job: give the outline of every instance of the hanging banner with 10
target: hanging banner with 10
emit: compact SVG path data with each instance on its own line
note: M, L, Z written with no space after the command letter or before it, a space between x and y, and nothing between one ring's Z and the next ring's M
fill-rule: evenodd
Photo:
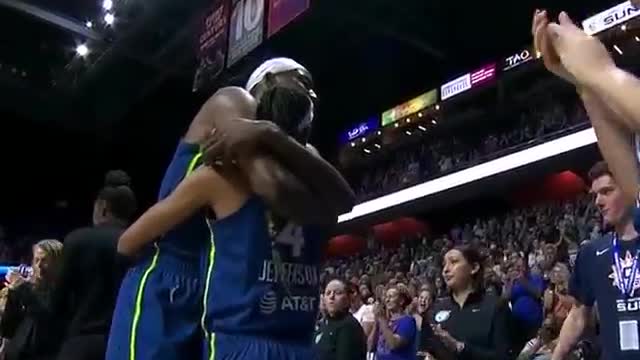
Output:
M232 65L261 44L264 34L264 4L265 0L232 0L232 10L230 19L228 57L228 66Z

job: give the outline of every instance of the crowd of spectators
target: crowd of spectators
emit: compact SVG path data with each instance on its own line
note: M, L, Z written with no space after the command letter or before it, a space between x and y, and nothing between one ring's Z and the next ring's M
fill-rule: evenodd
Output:
M538 140L560 134L577 125L588 121L581 103L572 99L563 103L555 99L549 98L532 104L518 115L516 119L501 128L490 126L485 127L480 132L476 129L447 137L427 138L417 145L413 144L392 152L386 159L378 159L365 171L350 179L360 201L368 200L445 174L460 170L497 157Z
M451 249L468 246L478 250L483 260L485 292L494 295L510 306L512 321L510 325L514 357L519 354L519 359L549 359L563 322L572 304L571 298L567 295L569 278L580 245L601 235L601 222L595 204L585 195L572 201L541 204L526 208L515 209L503 215L476 219L436 235L418 234L414 237L405 239L398 248L386 248L379 243L356 256L329 260L322 276L326 281L337 276L346 279L354 295L351 310L360 322L367 336L371 334L374 317L374 304L387 304L389 289L401 289L409 297L404 312L415 319L415 337L422 329L421 325L427 323L423 318L435 304L448 298L449 294L443 275L445 256ZM594 342L584 341L576 351L576 358L586 359L596 355ZM369 348L374 354L380 349ZM420 349L420 344L415 342L414 347Z

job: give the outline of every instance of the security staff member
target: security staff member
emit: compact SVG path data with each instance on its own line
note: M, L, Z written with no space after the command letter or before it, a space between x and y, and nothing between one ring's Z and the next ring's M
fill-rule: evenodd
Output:
M111 171L106 175L105 184L94 203L93 220L94 226L73 231L65 238L63 255L58 286L54 288L52 298L52 310L57 319L56 324L60 326L61 346L57 359L64 360L104 360L106 347L115 301L121 281L127 269L127 263L117 252L117 240L136 211L137 203L135 195L131 189L129 176L122 171Z
M350 298L352 294L346 281L342 279L337 278L330 281L326 287L323 295L323 302L326 308L326 319L322 321L320 328L315 337L315 348L318 354L320 360L366 360L366 342L363 329L359 323L349 311L350 307Z
M508 359L510 344L508 329L510 317L510 313L506 304L500 302L498 297L485 293L482 284L484 274L481 256L477 250L467 246L460 246L448 251L444 258L443 276L450 295L435 305L432 312L433 316L430 320L432 331L423 331L421 337L421 350L441 358L451 359L496 360ZM424 323L423 330L429 330Z

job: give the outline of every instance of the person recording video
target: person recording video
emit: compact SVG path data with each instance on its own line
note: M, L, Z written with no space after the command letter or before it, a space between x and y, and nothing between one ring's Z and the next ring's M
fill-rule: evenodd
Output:
M5 307L0 322L0 335L9 341L4 347L5 360L37 360L48 359L55 351L56 346L55 339L51 334L55 331L52 325L50 307L51 293L56 284L58 277L58 271L63 247L62 243L56 240L42 240L33 246L32 273L22 272L12 269L5 275L8 289Z

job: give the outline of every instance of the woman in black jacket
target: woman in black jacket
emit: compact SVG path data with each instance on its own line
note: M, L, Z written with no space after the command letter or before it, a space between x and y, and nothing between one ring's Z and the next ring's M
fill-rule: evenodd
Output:
M50 294L57 275L57 267L62 251L62 243L56 240L43 240L33 246L33 279L26 279L16 272L10 272L7 276L9 290L5 309L0 324L0 335L9 340L4 349L5 360L40 360L53 358L57 345L57 330L51 322L50 303Z
M467 246L461 246L449 250L444 257L443 277L450 295L433 306L430 330L424 323L422 329L421 350L429 353L439 359L472 360L503 360L511 358L509 352L511 340L508 331L510 312L508 306L502 302L497 296L486 293L483 287L483 261L477 250Z
M350 307L350 299L353 294L351 292L346 281L338 278L332 280L328 283L322 296L326 315L325 319L321 322L319 330L315 338L315 347L320 360L366 360L366 342L364 332L358 321L353 317L349 311Z

